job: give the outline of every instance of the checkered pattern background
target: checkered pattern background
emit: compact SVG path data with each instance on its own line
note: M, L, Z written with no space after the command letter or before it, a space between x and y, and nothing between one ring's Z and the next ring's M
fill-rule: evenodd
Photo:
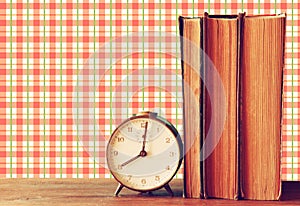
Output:
M178 16L200 16L205 10L212 14L228 14L246 11L248 15L287 12L286 49L284 87L284 107L282 161L283 180L300 180L299 92L299 2L289 3L285 0L271 1L247 1L241 2L229 0L217 2L213 0L206 3L182 0L151 3L145 0L143 4L136 2L106 1L87 3L81 0L64 2L52 1L41 2L33 0L27 2L12 0L5 3L0 3L0 177L14 178L18 177L65 178L90 177L88 178L109 177L109 173L105 167L105 144L118 121L130 116L140 110L155 110L174 124L182 133L182 125L180 60L160 51L127 53L125 57L116 62L104 72L99 80L89 73L89 81L94 82L94 98L88 103L94 119L92 128L88 128L88 140L82 139L76 125L76 104L80 98L79 91L76 85L88 59L94 60L94 72L97 61L92 55L106 46L108 59L112 60L114 50L111 43L121 36L128 36L129 33L138 32L143 36L145 31L170 32L178 36ZM178 41L173 46L178 54L180 46ZM124 42L125 47L131 39ZM126 109L118 111L119 106ZM123 94L116 98L116 93Z

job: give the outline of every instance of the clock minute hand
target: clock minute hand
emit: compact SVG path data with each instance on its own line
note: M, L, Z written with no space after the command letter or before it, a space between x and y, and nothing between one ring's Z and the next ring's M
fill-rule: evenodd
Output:
M132 158L121 164L122 167L125 166L130 163L134 161L140 157L145 157L147 154L147 152L143 150L138 154L138 155Z
M142 156L139 154L138 155L121 164L122 167L125 166L130 163L134 161L140 157Z
M146 122L145 125L145 131L143 137L143 142L141 154L142 153L146 152L145 151L146 137L147 136L148 122Z

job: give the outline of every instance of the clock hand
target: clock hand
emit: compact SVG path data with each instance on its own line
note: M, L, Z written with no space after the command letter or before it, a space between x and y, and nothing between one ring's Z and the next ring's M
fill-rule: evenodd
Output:
M138 154L138 155L121 164L122 167L126 165L139 158L140 156L141 158L141 154Z
M147 152L143 150L138 154L138 155L132 158L121 164L122 167L134 161L140 157L145 157L147 154Z
M144 152L145 152L146 137L148 126L148 122L146 122L145 125L145 131L143 137L143 144L141 153ZM145 156L144 154L143 156Z
M145 157L147 154L146 150L145 152L146 137L148 126L148 122L146 122L145 125L145 131L143 137L143 144L141 152L136 156L121 164L122 167L125 166L133 161L134 161L140 157Z

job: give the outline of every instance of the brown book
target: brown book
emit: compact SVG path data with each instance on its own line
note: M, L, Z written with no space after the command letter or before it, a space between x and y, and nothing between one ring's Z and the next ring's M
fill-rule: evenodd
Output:
M201 18L193 18L179 17L181 41L182 66L183 90L183 95L184 105L183 104L184 129L184 196L190 198L200 198L202 193L201 178L200 151L200 123L200 97L201 91L200 80L201 54L200 49L202 46L201 44L202 22Z
M278 200L281 194L280 165L281 131L282 111L282 90L284 59L285 23L285 14L280 15L254 16L248 16L244 18L241 45L241 85L240 122L241 144L241 182L242 194L245 199L264 200Z
M238 91L239 51L239 38L240 28L239 30L240 17L236 15L209 15L205 14L204 21L204 51L207 56L204 67L206 87L210 85L211 89L205 91L205 114L204 122L206 138L214 139L209 146L213 145L215 150L205 151L207 157L204 161L204 194L206 198L211 198L238 199L239 195L239 185L238 181L239 177L238 156L238 132L237 128L238 122ZM219 112L217 118L212 116L212 110ZM219 126L224 124L224 128ZM211 71L215 69L216 73Z

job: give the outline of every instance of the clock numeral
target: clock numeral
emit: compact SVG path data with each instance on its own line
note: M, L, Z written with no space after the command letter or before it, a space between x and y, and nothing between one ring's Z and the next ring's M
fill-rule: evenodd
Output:
M132 127L128 127L127 129L129 133L130 132L131 134L132 130Z
M155 176L155 180L158 181L160 181L160 176Z
M129 182L132 178L132 175L128 175L128 180Z
M160 130L159 126L158 128L157 126L157 132L161 131Z
M170 170L171 169L169 165L166 167L166 170Z
M113 154L115 156L119 155L118 154L118 151L114 151Z
M124 168L120 165L118 165L118 170L122 170Z
M167 143L171 143L169 142L171 141L170 138L165 138L165 142Z
M124 142L124 137L117 137L117 141L120 142Z
M169 156L172 157L174 157L175 156L175 152L169 152Z
M141 182L142 184L146 184L146 179L142 179Z

